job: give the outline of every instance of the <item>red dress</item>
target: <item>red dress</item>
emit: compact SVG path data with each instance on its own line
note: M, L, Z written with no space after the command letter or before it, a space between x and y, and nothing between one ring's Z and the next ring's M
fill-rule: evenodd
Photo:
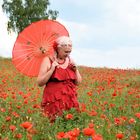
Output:
M58 69L56 66L56 68L50 79L47 83L44 89L42 102L41 105L44 110L45 114L47 114L51 119L55 119L57 115L58 116L62 115L63 111L64 110L68 110L72 108L76 108L79 109L79 104L77 99L76 84L75 85L76 77L75 73L71 68L69 64L68 67L64 69L59 67Z

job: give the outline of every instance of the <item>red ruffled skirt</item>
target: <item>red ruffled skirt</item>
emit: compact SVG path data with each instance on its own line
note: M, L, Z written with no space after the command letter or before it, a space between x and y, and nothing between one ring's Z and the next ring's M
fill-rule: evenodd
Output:
M62 115L62 114L64 110L68 110L72 108L80 109L79 108L79 104L77 99L76 86L73 82L72 80L66 80L64 81L51 81L47 83L45 89L44 87L43 97L41 105L45 113L49 118L54 119L58 116Z

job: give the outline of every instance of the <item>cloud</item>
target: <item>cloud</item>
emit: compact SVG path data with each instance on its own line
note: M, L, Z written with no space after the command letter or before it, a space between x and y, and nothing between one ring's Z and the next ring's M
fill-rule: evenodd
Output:
M90 9L91 13L93 14L91 18L90 21L88 17L92 15L88 15L87 16L88 21L83 20L83 22L74 19L73 21L65 21L65 19L62 19L63 23L67 26L71 34L70 34L75 43L76 41L76 46L87 47L96 47L100 49L106 50L107 49L108 50L115 47L120 45L125 47L127 46L131 47L132 46L136 46L140 45L140 40L139 42L140 34L140 8L139 10L140 5L140 1L134 0L117 0L119 1L111 0L105 0L107 1L100 0L95 2L95 0L91 1L90 0L81 2L72 0L71 3L72 5L73 3L73 7L80 6L85 4L85 6L88 10ZM93 12L90 8L94 9L97 9L96 13ZM99 16L96 20L96 14ZM86 7L87 3L89 7ZM98 8L95 8L95 6L98 6Z
M79 42L80 44L81 40L86 40L87 39L88 41L89 37L88 38L87 33L89 33L89 28L86 24L82 23L74 22L70 21L66 21L62 19L58 18L57 20L65 26L69 33L71 38L72 38L73 42L78 45Z
M139 53L140 51L140 47L126 47L120 46L108 51L104 52L100 50L97 50L93 48L88 49L82 48L74 48L72 53L72 57L74 58L77 63L77 64L82 65L86 64L87 66L94 67L103 67L116 68L120 68L124 69L129 68L140 68L140 64L139 63L140 57Z
M70 5L74 5L79 7L83 6L86 7L90 5L91 6L93 6L96 2L96 0L86 0L88 1L80 0L66 0L68 1L64 0L58 0L60 1L56 0L50 0L51 5L55 3L57 4L55 5L62 5L62 6L67 4Z
M0 30L0 43L1 41L0 46L0 56L7 57L11 57L12 55L12 48L13 50L14 43L16 39L16 34L13 33L9 34L8 35L7 28L7 23L8 19L7 18L2 11L1 6L0 9L0 19L1 23Z
M63 18L58 18L57 20L61 22L68 30L72 39L73 43L73 50L72 55L78 64L83 65L98 67L133 68L140 68L139 62L140 58L138 52L140 52L140 39L139 41L140 35L140 1L136 0L97 0L91 0L83 1L79 0L75 1L76 0L70 0L66 1L64 0L60 0L59 2L55 0L51 0L53 5L54 4L60 9L65 8L65 12L60 14L63 14ZM3 47L3 51L0 50L0 55L7 56L11 55L13 45L17 35L8 35L6 31L6 23L7 19L0 11L0 17L2 23L0 27L0 35L4 38L0 38L1 44L3 44L0 48ZM85 10L88 10L87 15L84 13L84 17L86 15L87 19L82 19L82 15ZM70 21L65 17L69 16L73 16ZM73 6L73 10L68 10L68 8ZM73 13L76 9L80 12ZM73 18L77 16L79 18Z
M140 22L140 7L139 9L140 5L140 1L136 0L116 0L118 1L112 0L105 0L107 1L103 1L104 8L108 11L106 12L104 12L104 14L106 18L110 18L110 21L112 18L112 22L114 19L114 22L118 22L118 23L120 22L121 24L127 26L125 27L134 28L137 26L140 26L139 24Z

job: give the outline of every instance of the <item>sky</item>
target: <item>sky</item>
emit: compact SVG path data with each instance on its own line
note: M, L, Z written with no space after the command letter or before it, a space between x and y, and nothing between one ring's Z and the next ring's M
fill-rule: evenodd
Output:
M138 0L77 0L50 0L50 4L49 9L55 10L59 11L59 15L57 19L59 22L65 26L69 33L73 43L73 48L71 56L79 66L80 65L94 67L99 67L116 68L127 69L140 68L140 7L140 1ZM5 14L4 15L0 7L0 20L1 24L0 29L0 43L1 41L0 50L0 56L7 57L12 57L12 51L17 35L13 33L8 35L6 27L7 20L8 20Z

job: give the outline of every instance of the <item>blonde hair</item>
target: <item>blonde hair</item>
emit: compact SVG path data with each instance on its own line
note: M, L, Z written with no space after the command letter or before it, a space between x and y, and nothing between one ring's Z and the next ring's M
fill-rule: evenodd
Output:
M63 45L71 45L72 47L72 42L70 38L67 36L62 36L58 38L57 39L56 41L57 47L61 47Z

